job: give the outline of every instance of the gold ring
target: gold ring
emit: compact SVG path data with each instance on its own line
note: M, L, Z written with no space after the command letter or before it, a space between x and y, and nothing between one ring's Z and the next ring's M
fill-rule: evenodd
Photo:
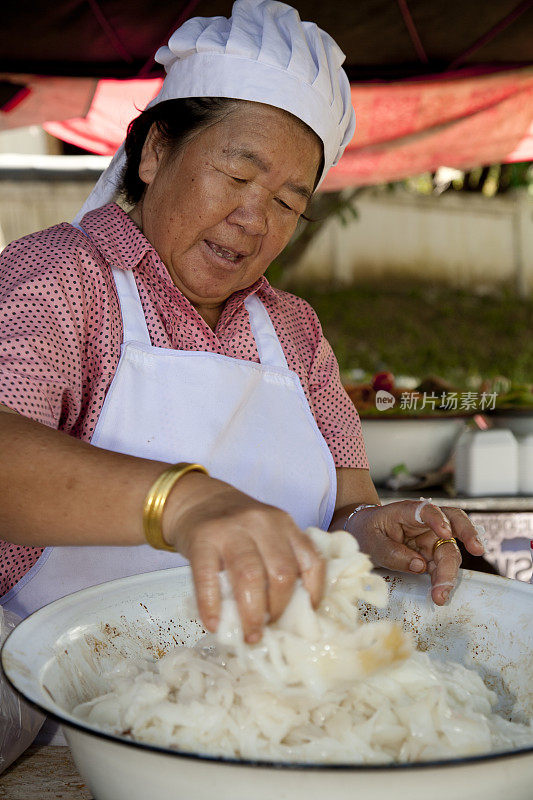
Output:
M433 555L434 555L437 548L442 545L446 543L453 543L458 550L458 548L457 543L455 537L450 537L452 538L439 538L435 543L433 547Z

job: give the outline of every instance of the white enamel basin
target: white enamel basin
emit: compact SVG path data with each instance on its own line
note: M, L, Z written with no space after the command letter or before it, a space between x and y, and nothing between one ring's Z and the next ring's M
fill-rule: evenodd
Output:
M60 721L78 767L96 800L236 800L307 800L311 797L325 797L337 800L401 800L449 800L454 797L476 800L531 800L533 793L533 746L524 750L424 764L374 766L330 765L322 767L223 760L162 749L107 735L73 718L69 711L78 703L104 690L101 672L122 657L164 652L177 644L190 645L203 633L200 625L184 613L184 598L192 592L190 568L182 567L126 578L86 589L52 603L23 621L9 636L2 651L2 666L10 682L28 699ZM400 621L413 630L422 649L431 649L440 659L456 660L467 666L476 665L490 686L499 693L501 709L510 709L516 699L525 716L533 715L533 587L520 582L464 570L450 604L438 609L428 599L427 579L381 571L391 586L391 604L385 614ZM372 619L377 613L370 608L365 613Z

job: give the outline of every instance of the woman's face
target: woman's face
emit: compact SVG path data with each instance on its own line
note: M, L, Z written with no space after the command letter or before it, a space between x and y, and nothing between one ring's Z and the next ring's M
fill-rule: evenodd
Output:
M165 264L174 283L199 310L220 307L231 294L254 283L288 242L312 192L321 156L321 146L317 137L283 111L264 104L241 102L220 121L199 133L177 154L163 147L151 133L143 149L139 174L147 186L143 199L130 213Z

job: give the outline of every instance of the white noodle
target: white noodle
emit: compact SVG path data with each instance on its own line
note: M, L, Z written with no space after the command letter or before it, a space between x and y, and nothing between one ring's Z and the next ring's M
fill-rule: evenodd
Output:
M223 599L221 621L217 635L204 637L194 648L176 648L158 661L121 665L109 675L109 693L75 707L74 715L104 730L156 745L218 756L297 762L329 763L334 762L367 763L409 762L456 757L529 746L533 743L533 720L527 725L511 722L491 712L497 698L475 671L454 663L436 664L426 654L415 651L410 636L392 621L360 622L357 609L358 600L384 608L389 597L384 579L371 573L370 559L360 552L354 539L344 533L328 534L310 528L307 533L327 559L326 593L318 611L313 610L307 591L299 584L282 618L267 627L260 644L245 645L238 613L226 576L221 576Z

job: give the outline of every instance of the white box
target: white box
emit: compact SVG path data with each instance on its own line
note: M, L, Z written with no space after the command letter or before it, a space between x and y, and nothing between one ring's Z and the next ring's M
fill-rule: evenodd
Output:
M457 443L455 455L455 488L458 494L472 496L515 495L518 491L518 444L511 431L504 429L493 429L491 430L468 430L463 433Z
M526 495L533 495L533 434L517 437L518 445L518 493Z

